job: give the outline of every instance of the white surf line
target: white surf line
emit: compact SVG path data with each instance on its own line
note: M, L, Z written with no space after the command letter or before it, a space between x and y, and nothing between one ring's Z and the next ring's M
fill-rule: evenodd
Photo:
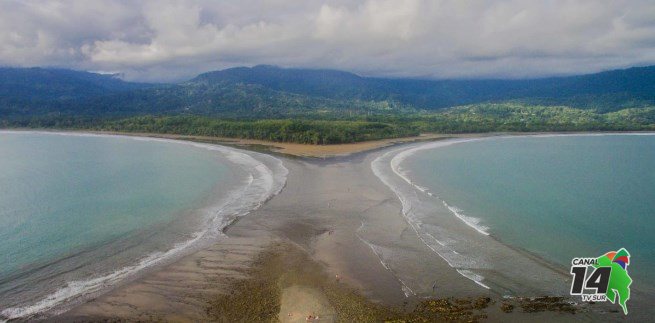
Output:
M578 136L582 137L587 136L654 136L655 132L608 132L606 133L588 133L513 135L493 136L476 138L458 139L419 144L392 150L374 159L371 163L371 167L375 175L394 192L401 202L402 206L402 214L407 222L424 244L448 263L450 267L454 268L463 276L473 281L477 284L486 289L490 289L490 287L482 282L484 277L476 274L467 269L459 268L437 250L428 243L427 243L418 229L418 224L409 215L411 212L411 207L403 195L387 178L382 169L384 167L382 160L396 154L389 163L392 172L418 191L435 198L439 199L450 212L467 225L483 235L489 235L486 227L479 225L479 219L463 215L456 208L449 205L443 200L433 194L423 187L413 182L406 173L401 169L400 164L408 157L420 150L433 149L467 142L496 139L507 139L533 137L537 138L558 137ZM427 232L426 234L438 244L445 247L445 244ZM449 248L454 255L460 255L457 251Z
M441 141L423 144L413 148L402 150L391 159L390 164L392 171L410 185L414 187L421 192L438 199L446 206L449 211L464 223L478 232L484 235L489 235L486 227L479 225L480 219L470 217L462 215L460 210L449 205L442 199L428 191L428 189L417 184L412 181L400 165L405 159L413 155L417 152L430 149L439 148L456 144L480 140L483 138L475 138L473 139L466 139Z
M655 132L608 132L606 133L574 133L568 134L564 133L542 134L512 135L493 136L476 138L456 139L424 143L412 148L398 149L393 151L399 153L390 160L390 166L393 172L409 184L421 192L438 199L446 206L448 210L464 223L483 235L489 235L488 231L488 227L480 225L480 219L462 214L461 210L454 206L449 205L446 201L435 195L426 188L414 183L400 165L405 159L420 151L440 148L452 145L470 142L495 139L534 138L567 137L619 136L654 136Z
M462 210L454 206L449 205L448 203L440 199L443 205L452 213L458 218L465 223L480 233L488 236L489 234L488 232L489 228L485 226L479 224L481 220L477 218L464 215ZM431 193L430 196L434 197Z
M482 282L484 279L484 277L480 275L476 274L469 270L463 269L456 269L458 273L459 273L463 276L471 280L482 287L486 289L490 289L490 287L483 283Z
M119 135L94 134L89 133L50 132L38 131L0 131L0 133L25 134L36 134L91 137L121 138L133 140L162 142L189 145L200 148L218 152L230 161L243 168L249 175L243 186L234 190L217 206L210 208L213 214L210 218L206 229L193 233L193 237L186 241L174 244L172 248L164 252L154 252L139 260L136 264L121 268L111 273L98 277L85 280L73 281L51 294L31 305L4 309L0 313L0 320L26 319L38 314L50 311L63 304L87 295L94 295L136 274L144 269L173 259L183 251L195 246L204 238L212 238L221 234L221 230L237 217L245 215L258 208L265 202L280 192L285 185L288 172L282 161L272 156L254 152L248 152L229 147L168 139ZM267 165L253 156L268 160L275 170L271 170ZM253 198L249 200L243 198L248 196Z
M417 226L416 221L412 220L409 215L411 211L411 207L403 195L387 178L381 168L384 167L382 160L394 154L401 153L408 148L404 147L398 149L392 150L374 159L371 163L371 167L375 175L387 186L394 192L401 202L402 208L402 213L406 221L415 233L421 242L436 254L442 258L450 267L456 269L459 274L486 289L491 289L481 281L485 278L478 275L474 276L467 273L469 272L460 272L458 266L450 261L450 259L437 250L429 243L425 239ZM415 184L404 174L393 169L391 161L389 165L393 172L411 186L422 192L426 193L426 190ZM452 145L458 142L464 142L472 140L467 140L453 141L423 144L419 147L409 148L410 149L419 148L426 145L438 144L442 146ZM440 245L444 246L444 244L433 236L429 236ZM397 164L409 155L405 155L402 159L396 161ZM456 251L449 248L454 254L459 255Z
M373 252L377 257L382 266L387 270L399 281L402 286L401 288L405 296L408 297L412 295L415 296L417 295L403 280L399 278L395 272L390 268L386 262L384 261L380 251L379 253L377 249L379 247L362 238L359 234L359 231L364 228L364 223L362 220L360 227L356 230L355 234L359 240L366 244Z

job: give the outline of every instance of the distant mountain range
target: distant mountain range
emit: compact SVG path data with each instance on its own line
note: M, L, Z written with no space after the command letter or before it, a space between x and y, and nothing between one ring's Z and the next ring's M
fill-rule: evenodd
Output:
M186 82L175 84L149 84L125 82L115 76L60 69L32 68L0 68L0 118L48 115L119 116L149 114L192 114L240 118L279 117L321 113L338 115L344 113L399 113L418 110L436 110L461 105L510 101L533 105L563 105L584 109L595 109L601 112L616 111L620 109L655 105L655 66L632 68L578 76L520 80L438 80L392 79L365 77L343 71L285 68L261 65L250 68L241 67L206 73Z

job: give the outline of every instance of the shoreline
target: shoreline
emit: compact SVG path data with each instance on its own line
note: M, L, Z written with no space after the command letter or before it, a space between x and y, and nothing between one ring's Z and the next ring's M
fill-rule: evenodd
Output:
M434 296L463 298L485 296L493 296L459 274L421 243L416 236L409 233L407 223L399 214L400 204L395 195L380 183L370 168L370 160L386 150L382 149L374 152L327 160L299 159L283 159L290 172L285 189L259 209L244 217L240 218L225 229L227 238L211 247L229 258L235 256L222 249L222 244L233 245L257 245L257 252L248 253L249 265L239 270L239 275L248 275L259 254L269 252L271 244L280 243L289 244L299 249L324 268L327 277L337 277L346 286L354 289L373 303L393 307L412 306L431 293L421 290L408 298L403 292L403 283L396 270L382 264L374 249L400 253L410 256L404 260L415 264L419 273L440 280L440 294ZM144 299L153 297L151 291L172 284L190 293L177 282L168 280L166 276L185 277L191 281L213 281L217 289L204 297L209 301L234 290L225 279L225 268L231 265L215 259L219 271L199 270L188 272L187 267L210 256L204 252L189 257L178 264L154 274L154 278L147 278L118 290L63 315L60 320L113 317L107 313L123 313L121 318L142 319L146 315L166 320L177 314L143 305ZM168 295L164 301L168 308L180 309L180 300ZM548 313L543 315L566 315L557 313Z
M321 145L304 144L285 142L278 142L254 139L247 139L223 137L153 133L129 132L74 130L17 128L15 129L0 129L0 131L12 131L66 133L76 134L75 133L134 137L141 138L155 138L212 144L236 148L256 152L290 157L309 158L331 158L348 156L352 154L388 147L404 143L436 140L452 137L447 134L423 134L413 137L402 137L341 144Z
M407 144L387 143L395 148L380 146L324 160L318 159L281 157L289 171L286 187L256 210L231 222L222 230L227 236L211 246L117 288L60 316L50 319L56 321L99 319L103 318L179 320L185 318L195 320L207 318L202 312L203 304L232 291L234 282L248 280L259 256L271 251L272 245L283 243L297 247L325 270L327 277L338 275L343 285L354 289L372 303L395 307L420 304L421 297L491 297L500 304L503 300L483 290L458 273L414 236L400 213L402 207L396 196L376 178L370 167L370 161L383 153ZM418 289L415 296L406 297L402 292L404 283L396 270L381 263L376 251L382 254L403 254L402 262L412 262L414 274L426 274L425 281L440 280L438 295ZM514 312L512 318L533 318L569 320L569 313L547 312L524 314ZM486 312L493 319L501 319L505 314L495 308ZM374 241L367 246L362 236Z
M536 138L555 137L575 137L598 136L655 136L655 132L612 132L594 133L583 132L579 133L546 133L534 134L512 135L502 135L482 137L449 138L438 142L427 142L414 144L410 146L396 150L395 157L400 159L393 161L397 162L392 166L392 170L395 174L417 190L430 196L442 200L441 198L435 195L426 188L419 185L413 182L408 173L404 171L400 165L408 157L419 151L438 149L453 145L465 144L471 142L488 140L520 138L532 137ZM548 260L537 254L520 247L508 243L504 241L498 236L488 232L486 227L477 227L475 223L470 223L466 216L462 217L454 211L450 211L464 223L481 234L485 235L501 243L507 247L515 250L538 261L554 270L560 271L567 276L570 274L566 271L566 265ZM389 151L391 155L395 151Z
M495 237L491 237L486 228L479 226L477 222L461 215L443 200L432 194L429 190L414 183L400 165L408 157L418 151L439 148L479 139L462 138L437 142L416 144L386 152L372 161L371 166L376 176L397 195L402 205L402 214L422 243L440 257L462 276L472 281L481 287L501 296L534 296L543 295L568 296L563 289L551 289L551 286L556 286L569 279L567 273L561 270L555 270L555 266L543 266L546 262L534 254L517 261L523 253L517 253L518 249L507 245ZM528 287L528 277L519 278L522 271L528 269L532 272L538 272L541 277L540 287ZM501 259L513 259L521 269L512 273L513 265L501 271L498 267ZM510 280L502 275L514 276ZM436 231L438 235L432 235Z
M404 160L418 151L437 149L452 145L463 144L475 141L532 137L540 138L547 137L574 137L597 136L654 136L655 132L623 132L619 133L597 133L533 134L517 136L513 135L508 135L474 138L454 138L438 142L432 142L409 145L407 147L389 151L387 154L392 155L390 163L391 165L389 173L393 172L407 184L413 187L416 191L435 198L443 203L461 222L506 248L536 263L541 267L558 274L567 280L570 280L570 275L566 264L549 260L536 253L515 245L508 243L499 237L486 231L486 227L477 227L477 221L472 225L467 217L462 217L443 200L425 188L413 182L409 174L402 169L401 165ZM644 286L633 286L631 291L634 297L632 307L632 318L643 318L650 317L652 309L648 305L655 297L649 284ZM599 310L603 312L615 312L615 308L608 307ZM579 301L577 299L568 295L568 289L560 295ZM397 192L403 201L409 198ZM383 177L378 176L389 186ZM450 263L446 256L442 258ZM608 302L600 306L611 305ZM516 296L526 295L524 292ZM396 190L392 184L391 189ZM472 242L467 240L468 245ZM541 274L540 280L544 279ZM526 287L525 281L522 285ZM477 279L466 277L473 280ZM508 259L511 257L502 257ZM482 284L483 287L488 287Z
M528 136L568 135L597 135L620 134L655 134L655 131L599 131L591 132L587 131L577 132L500 132L478 133L455 133L451 134L431 133L426 133L413 137L402 137L342 144L318 145L278 142L252 139L246 139L223 137L186 135L155 133L104 131L37 128L7 128L0 131L59 133L105 135L132 137L168 139L172 140L212 144L279 156L294 158L328 159L341 158L363 153L370 153L378 150L405 144L425 142L457 138L478 138Z
M490 228L484 227L479 227L476 223L472 223L468 216L462 216L454 210L443 200L439 197L435 195L426 188L414 183L408 174L400 166L406 159L415 153L424 150L429 150L438 149L453 145L465 144L471 142L488 140L533 137L537 138L550 137L569 137L592 136L627 136L631 135L644 136L654 136L655 132L610 132L594 133L583 132L579 133L548 133L511 135L499 134L491 136L471 137L461 137L447 138L437 142L435 141L411 144L408 144L403 148L387 151L388 154L393 155L391 171L416 190L443 201L444 205L461 221L472 229L477 231L481 234L493 239L502 244L506 247L514 250L538 262L552 270L557 271L568 277L566 266L556 262L550 261L535 253L529 251L519 246L512 245L504 241L499 237L486 231Z
M140 140L190 146L194 149L207 150L221 159L230 166L244 171L244 180L218 198L214 197L202 198L207 204L197 205L193 212L202 217L193 232L179 236L178 240L170 241L166 249L153 251L141 255L131 262L101 273L100 276L80 277L29 303L2 309L0 317L11 320L15 319L48 317L65 311L114 288L123 285L177 261L184 256L206 248L212 242L219 238L226 225L260 206L283 189L287 171L278 159L264 154L239 150L234 148L193 142L158 138L119 136L105 134L50 132L31 131L27 132L21 131L17 133L64 136L107 137L139 141ZM209 194L216 193L216 184L214 186ZM0 133L16 133L15 131L0 131Z

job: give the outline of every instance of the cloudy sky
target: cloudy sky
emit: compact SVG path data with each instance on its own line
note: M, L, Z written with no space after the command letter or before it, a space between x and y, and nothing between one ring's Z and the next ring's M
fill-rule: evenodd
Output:
M292 67L335 68L372 76L439 78L515 78L584 73L631 66L655 64L655 0L610 1L594 0L549 1L379 0L233 0L142 1L136 0L35 1L23 0L0 0L0 66L45 66L122 73L126 79L149 81L173 81L186 79L202 72L235 66L269 64Z

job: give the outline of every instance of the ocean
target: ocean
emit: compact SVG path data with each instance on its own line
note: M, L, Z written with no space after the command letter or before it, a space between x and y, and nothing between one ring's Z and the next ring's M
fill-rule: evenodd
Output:
M465 276L485 287L496 290L503 294L544 293L567 295L570 281L566 278L573 257L597 257L624 247L632 254L628 269L634 281L633 287L652 293L655 280L651 274L655 268L655 142L655 136L638 134L603 135L558 135L495 137L480 139L459 139L413 145L392 151L375 160L372 166L377 175L396 192L403 203L403 213L426 244ZM562 277L558 278L529 264L540 263L561 272Z
M245 215L282 189L287 173L280 160L262 154L242 152L232 148L185 142L135 137L2 131L0 137L0 261L0 319L36 318L55 313L135 277L147 269L168 263L220 237L222 228L239 216Z

